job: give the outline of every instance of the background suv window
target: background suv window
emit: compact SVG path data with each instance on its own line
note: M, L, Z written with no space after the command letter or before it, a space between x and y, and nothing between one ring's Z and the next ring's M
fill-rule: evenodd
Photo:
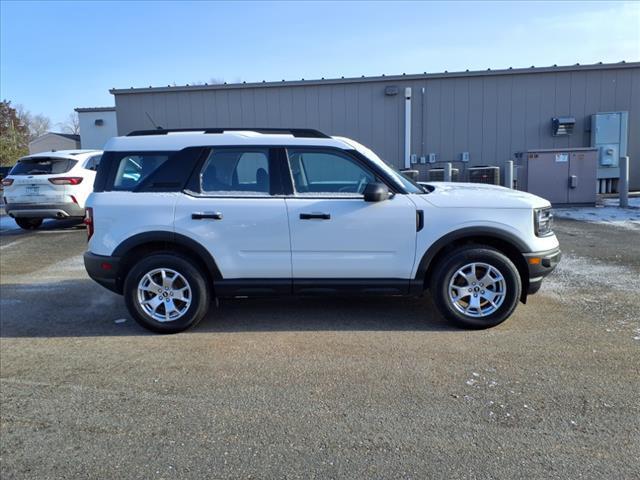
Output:
M270 174L267 150L250 150L222 149L212 151L205 163L201 176L201 190L205 193L228 195L262 195L270 193Z
M9 175L39 175L60 174L68 172L78 161L63 158L47 157L34 157L19 160L9 173Z
M288 155L296 192L303 195L316 194L324 194L352 196L362 194L366 185L377 180L374 174L362 166L355 160L345 155L335 152L311 151L299 149L288 149Z

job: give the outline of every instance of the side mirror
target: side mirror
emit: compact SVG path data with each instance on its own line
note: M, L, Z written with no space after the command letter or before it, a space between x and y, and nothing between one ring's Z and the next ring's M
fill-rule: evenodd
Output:
M377 183L368 183L365 188L363 193L365 202L377 202L389 199L389 192L388 188L385 184L381 183Z

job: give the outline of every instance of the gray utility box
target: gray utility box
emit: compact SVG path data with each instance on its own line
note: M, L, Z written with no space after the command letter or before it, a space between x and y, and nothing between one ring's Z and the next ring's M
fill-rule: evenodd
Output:
M596 201L598 154L598 148L574 148L566 150L555 149L535 150L530 150L517 155L520 160L518 186L522 189L546 199L555 205L571 204L594 205Z
M592 115L591 136L591 146L598 149L599 155L598 178L619 178L619 157L627 155L628 119L628 112L605 112Z

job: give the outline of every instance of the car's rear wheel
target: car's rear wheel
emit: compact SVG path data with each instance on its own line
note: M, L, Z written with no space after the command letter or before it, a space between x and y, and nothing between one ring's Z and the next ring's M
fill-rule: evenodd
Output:
M436 306L444 317L460 326L468 328L488 328L499 324L506 320L514 311L520 298L522 286L517 268L509 258L493 248L481 246L468 246L455 251L440 262L434 270L430 283L430 290Z
M15 219L16 224L21 228L27 230L32 230L36 229L42 225L44 219L38 218L19 217Z
M125 280L124 289L125 303L130 313L139 324L148 329L160 333L176 333L194 326L207 314L210 302L210 294L205 275L187 258L166 254L153 254L141 260L132 267Z

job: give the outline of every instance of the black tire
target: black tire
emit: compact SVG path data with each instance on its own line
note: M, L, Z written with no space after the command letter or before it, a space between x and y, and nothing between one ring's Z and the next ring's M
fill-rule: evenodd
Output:
M170 253L156 253L143 258L131 268L125 280L124 287L124 292L125 303L130 314L140 325L154 332L167 334L181 332L198 324L207 313L210 305L210 290L206 279L206 275L187 258ZM190 303L182 315L175 320L159 321L151 316L144 308L139 299L138 292L138 286L145 275L159 269L170 269L182 276L186 281L190 289ZM160 315L166 314L167 309L161 302L156 313ZM185 307L187 303L177 299L175 305ZM150 299L156 293L140 293L144 296L148 294Z
M465 246L447 255L435 268L430 280L430 291L435 304L442 316L459 326L464 328L481 329L495 326L503 322L513 313L521 296L522 284L518 270L511 260L499 251L487 246ZM456 304L450 296L450 284L455 274L464 267L473 263L477 263L491 266L499 272L504 279L504 288L503 295L497 295L503 299L494 302L500 305L496 309L483 297L485 290L475 291L476 287L481 288L480 283L468 285L461 275L456 275L455 286L451 289L452 295L462 295ZM478 308L472 306L470 297L475 294L479 298L478 302L485 307ZM483 277L489 269L478 265L477 276ZM496 283L486 290L491 294L495 290L500 290ZM489 312L483 316L478 316L481 308ZM472 308L466 315L462 310L466 306ZM464 289L456 285L465 285ZM472 289L470 293L466 286Z
M44 219L38 218L19 217L15 219L16 224L21 228L27 230L33 230L39 228L43 222Z

